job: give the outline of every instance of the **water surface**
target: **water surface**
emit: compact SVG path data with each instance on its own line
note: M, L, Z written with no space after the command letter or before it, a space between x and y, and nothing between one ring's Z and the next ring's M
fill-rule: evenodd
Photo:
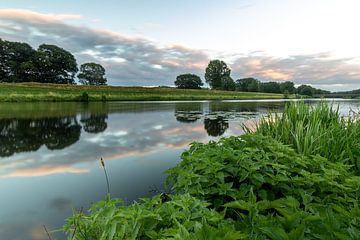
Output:
M165 178L164 171L177 163L183 150L193 141L207 142L221 137L243 134L242 125L252 126L253 121L269 111L281 111L286 102L280 100L263 101L181 102L138 102L82 103L0 103L0 239L47 239L43 228L43 224L51 231L61 228L66 218L72 213L72 209L88 208L91 203L103 199L106 194L106 184L104 174L100 166L99 159L104 158L108 171L112 197L122 197L128 204L140 197L153 195L156 190L162 191ZM358 101L338 101L334 104L340 104L340 111L346 115L350 109L358 112L360 105ZM58 233L52 233L54 238L63 240L64 236Z

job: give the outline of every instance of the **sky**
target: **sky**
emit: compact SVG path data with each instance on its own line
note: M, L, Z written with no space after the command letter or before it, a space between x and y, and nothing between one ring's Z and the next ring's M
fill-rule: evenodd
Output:
M7 40L26 42L36 48L42 43L55 44L73 53L79 65L86 62L97 62L105 67L109 85L146 86L172 85L177 75L185 73L193 73L199 75L204 81L204 70L211 59L220 59L228 63L232 70L231 76L235 79L246 77L255 77L262 81L293 81L296 85L307 84L320 88L335 91L360 88L360 33L358 29L360 0L227 0L221 1L207 0L162 0L102 1L96 0L76 1L64 0L60 1L38 0L0 0L0 38Z

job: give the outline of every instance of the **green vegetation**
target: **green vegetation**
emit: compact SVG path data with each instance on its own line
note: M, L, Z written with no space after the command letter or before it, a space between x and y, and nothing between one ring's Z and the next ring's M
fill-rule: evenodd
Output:
M183 74L178 76L177 76L176 80L174 83L176 87L183 89L201 89L201 86L203 86L203 82L201 81L200 77L194 74Z
M306 155L314 155L318 154L326 158L332 162L342 162L351 165L360 171L360 142L357 140L360 139L360 124L354 117L346 118L341 118L338 110L333 110L326 102L313 107L300 102L296 105L292 104L285 107L284 114L279 114L269 115L267 118L262 120L257 130L258 133L271 137L285 144L291 145L297 152Z
M301 103L291 103L282 115L270 115L259 123L257 132L236 137L224 138L216 142L212 141L207 144L193 143L190 148L182 154L182 162L167 172L169 174L167 182L174 189L174 194L162 194L125 207L117 200L107 199L94 205L88 214L80 212L69 218L64 228L70 239L231 239L282 239L286 240L299 239L360 239L360 180L358 168L354 165L354 161L359 154L358 137L360 133L360 124L353 116L347 119L339 117L338 113L323 103L313 108Z
M231 70L224 61L218 60L213 60L211 61L210 61L206 69L205 70L205 78L206 82L210 85L212 89L216 89L220 90L223 89L223 82L225 78L227 82L230 78L232 80L230 76L231 72Z
M0 84L0 102L8 102L53 101L140 101L153 100L157 101L168 100L222 100L245 99L279 99L283 98L283 94L246 93L240 92L218 91L201 89L201 90L180 89L170 88L155 88L133 87L121 87L99 86L82 86L58 84L43 84L33 83L5 84Z
M100 64L92 63L86 63L81 65L80 69L80 73L78 74L79 82L85 85L93 85L97 86L106 85L107 80L105 77L105 70Z

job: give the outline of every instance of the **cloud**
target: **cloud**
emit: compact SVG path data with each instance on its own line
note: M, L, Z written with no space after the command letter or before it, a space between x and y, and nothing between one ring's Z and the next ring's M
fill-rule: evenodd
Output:
M278 58L257 53L244 56L233 57L232 70L243 77L250 76L258 78L262 80L271 81L275 80L284 81L292 81L298 84L308 84L315 85L319 87L329 88L338 86L351 85L354 87L360 87L360 65L356 62L358 58L335 58L329 53L323 53L308 55L302 55L292 56L285 58Z
M26 20L30 22L45 23L54 23L65 20L81 19L82 17L81 15L77 14L45 14L23 9L0 9L0 14L1 18L6 19L12 20L21 19Z
M0 32L2 37L9 40L23 41L31 44L35 47L42 43L56 44L74 53L79 63L94 61L103 64L107 71L107 75L110 85L141 85L145 86L172 85L177 75L189 72L203 76L206 66L210 59L210 55L231 62L233 78L253 76L265 81L281 81L288 80L293 81L297 84L310 84L329 89L334 89L345 88L360 88L360 63L358 58L335 58L329 53L320 53L309 55L301 55L279 58L267 55L262 52L253 52L247 55L236 53L229 55L222 55L220 51L215 54L205 50L188 48L180 45L166 45L141 37L129 36L125 34L103 29L95 29L84 26L77 25L75 20L82 18L82 15L70 14L50 14L40 13L28 10L14 9L1 9L0 14Z
M72 167L70 166L55 166L43 165L45 166L41 166L34 168L29 168L17 169L10 173L3 176L1 177L3 178L16 177L34 177L45 176L55 174L71 173L74 174L87 173L90 171L89 169Z

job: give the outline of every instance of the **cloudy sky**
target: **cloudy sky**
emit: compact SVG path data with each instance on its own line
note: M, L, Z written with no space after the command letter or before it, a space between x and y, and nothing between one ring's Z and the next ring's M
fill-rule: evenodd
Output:
M60 1L38 0L16 0L6 1L0 0L0 37L4 39L28 42L36 49L40 43L56 44L72 52L76 57L79 64L90 61L99 62L105 66L109 83L113 85L140 85L145 86L172 85L177 75L183 73L195 73L203 77L205 68L209 60L217 58L224 60L231 66L233 79L251 76L256 77L263 81L293 81L297 84L308 84L328 90L344 90L360 88L360 34L358 30L360 2L356 0L234 0L215 1L211 0L184 0L180 1L172 0L135 0L129 1L109 0L105 1L93 0L82 1L64 0Z

